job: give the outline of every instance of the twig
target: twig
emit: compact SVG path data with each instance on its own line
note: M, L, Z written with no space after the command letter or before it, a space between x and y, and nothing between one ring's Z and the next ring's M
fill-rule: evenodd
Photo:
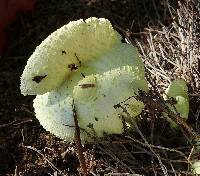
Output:
M26 107L27 105L26 104L22 104L21 110L23 110L34 116L35 116L35 113L30 110Z
M15 168L15 172L14 176L19 176L19 169L17 165Z
M15 126L21 125L25 123L32 122L32 119L29 119L19 122L16 120L13 121L9 123L0 125L0 129L1 128L7 127L12 125ZM16 123L17 122L19 123Z
M9 123L0 125L0 129L1 128L13 125L17 120L15 120Z
M188 163L192 164L191 163L191 161L190 161L195 148L194 146L193 146L187 159Z
M74 120L75 130L75 142L78 154L78 156L80 164L82 170L82 174L85 176L87 175L87 168L84 155L83 152L83 147L81 143L80 132L80 128L79 128L77 116L75 106L74 101L73 99L72 107Z
M32 122L32 119L27 119L29 120L25 120L18 123L14 123L13 125L16 126L24 124L30 122Z

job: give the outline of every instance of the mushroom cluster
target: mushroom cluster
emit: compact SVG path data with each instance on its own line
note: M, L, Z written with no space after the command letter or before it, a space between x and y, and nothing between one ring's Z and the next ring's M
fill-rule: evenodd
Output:
M33 104L37 118L42 126L48 131L59 137L68 141L73 141L74 135L73 102L75 106L79 125L81 132L81 138L85 141L89 140L92 134L101 137L105 134L119 134L124 131L122 118L123 112L120 108L115 108L115 105L121 102L133 118L141 113L144 107L143 103L133 97L138 94L138 90L148 91L148 87L144 74L144 65L136 48L129 44L121 42L122 38L113 28L109 20L102 18L97 18L93 17L86 20L73 21L62 27L54 32L43 41L35 50L29 59L21 77L21 84L20 88L23 95L37 95Z

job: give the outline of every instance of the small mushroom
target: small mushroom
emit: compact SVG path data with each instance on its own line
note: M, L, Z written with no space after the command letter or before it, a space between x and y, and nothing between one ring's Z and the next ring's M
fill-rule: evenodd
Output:
M189 109L189 105L188 90L186 82L182 79L177 79L173 81L172 81L167 89L166 89L164 97L165 100L169 100L171 98L175 100L175 102L170 104L170 103L167 104L170 109L171 110L176 113L179 113L180 117L184 118L186 120L188 119ZM176 128L177 128L177 123L172 120L165 115L170 123L171 127Z
M79 123L80 127L84 129L89 133L93 132L88 128L87 129L87 124L92 123L97 136L102 137L104 133L111 134L120 134L124 131L123 126L122 120L118 116L123 114L123 110L119 108L115 110L114 105L124 101L133 109L127 109L133 118L141 113L142 109L144 108L144 104L134 98L128 98L137 94L139 89L147 91L147 85L145 81L136 76L137 73L133 71L135 67L127 66L120 69L114 69L110 71L105 72L101 75L97 74L88 76L80 81L74 88L73 92L73 96L77 107L77 114L79 118ZM81 84L87 84L96 85L83 90L79 85ZM97 122L94 117L98 118ZM136 83L140 82L140 84Z
M119 108L114 108L115 105L126 100L126 107L133 118L142 112L143 107L144 109L144 104L134 98L128 98L138 94L138 90L148 91L148 87L144 74L144 65L136 48L129 44L121 43L121 37L113 28L109 21L105 19L92 17L85 21L81 20L71 22L57 30L44 40L36 49L29 59L21 78L21 90L22 94L37 94L33 104L37 118L42 126L48 131L65 140L72 141L74 137L74 122L72 104L74 101L82 138L84 142L89 140L93 130L98 137L102 137L104 133L111 134L121 134L124 130L122 120L119 116L124 112ZM37 84L31 79L36 75L45 75L49 75L43 80ZM66 65L73 64L79 68L71 70L71 67L66 70ZM63 50L68 51L64 54L59 53Z

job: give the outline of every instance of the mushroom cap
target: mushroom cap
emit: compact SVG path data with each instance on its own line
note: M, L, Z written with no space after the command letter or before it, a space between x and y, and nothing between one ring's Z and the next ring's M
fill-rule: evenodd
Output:
M188 119L189 109L189 105L188 90L187 85L185 81L181 79L177 79L177 80L172 81L168 88L167 88L165 92L167 94L164 97L165 101L166 100L170 98L174 98L176 101L175 106L168 104L169 109L176 113L177 111L183 119ZM168 118L167 118L170 123L171 127L177 128L177 124L172 120Z
M43 94L47 92L51 91L57 88L63 84L68 76L73 72L72 67L79 67L89 60L96 59L103 55L113 47L120 43L121 43L121 37L113 28L110 22L103 18L97 18L93 17L86 20L82 20L73 21L62 27L54 32L50 35L36 48L34 52L30 57L25 68L21 77L21 84L20 88L23 95L30 95Z
M176 98L176 96L181 96L186 98L187 100L188 98L188 88L186 82L182 79L177 79L173 81L172 81L169 86L166 90L165 92L168 97L171 97Z

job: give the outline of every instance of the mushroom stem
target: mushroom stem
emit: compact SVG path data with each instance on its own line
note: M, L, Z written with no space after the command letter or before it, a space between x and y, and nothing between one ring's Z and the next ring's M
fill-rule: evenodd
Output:
M83 152L83 147L81 143L80 133L80 129L78 124L77 113L76 115L76 110L74 102L74 101L73 99L72 107L74 120L75 130L75 137L74 135L76 147L78 154L78 158L80 163L81 169L82 174L85 176L87 175L87 168L84 155Z

